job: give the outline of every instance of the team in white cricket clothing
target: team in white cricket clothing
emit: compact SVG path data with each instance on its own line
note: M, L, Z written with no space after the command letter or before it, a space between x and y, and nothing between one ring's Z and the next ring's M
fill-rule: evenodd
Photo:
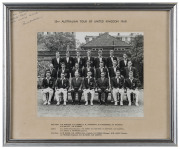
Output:
M114 56L114 51L110 49L110 56L106 58L102 56L102 50L98 50L98 57L95 58L91 56L91 51L88 49L86 57L81 57L80 51L76 52L77 56L73 58L70 55L69 51L66 51L66 57L61 57L59 51L56 51L56 57L52 59L49 69L45 70L45 74L42 83L42 89L43 105L49 105L52 103L53 95L57 106L63 102L63 105L66 105L68 101L68 93L71 93L72 101L72 105L76 104L76 101L79 105L82 103L81 98L83 93L85 100L85 105L93 105L94 96L96 91L98 94L98 98L100 105L103 104L108 105L108 95L111 94L111 99L115 106L119 105L123 106L124 95L127 94L128 101L128 105L131 106L131 94L133 93L135 96L135 105L137 106L139 105L138 101L139 97L139 86L140 84L138 78L137 80L137 75L136 68L132 66L132 61L128 59L127 54L123 54L123 59L119 61L119 59ZM104 100L102 100L102 94L104 94ZM76 93L78 98L76 100ZM89 102L88 98L90 100L90 104Z

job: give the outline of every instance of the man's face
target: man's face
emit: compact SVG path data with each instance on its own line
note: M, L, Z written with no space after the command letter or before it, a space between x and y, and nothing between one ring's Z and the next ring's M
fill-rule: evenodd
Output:
M69 51L68 53L67 51L66 56L69 57L70 53L69 55Z
M116 61L113 61L113 66L116 67L117 63Z
M131 65L132 67L132 62L130 60L128 63L129 68Z
M61 75L61 77L63 80L65 76L62 72Z
M79 77L79 73L77 72L75 72L75 77Z
M114 52L112 51L110 51L110 56L113 56L114 54Z
M76 63L75 66L77 69L79 67L78 63Z
M48 71L46 74L47 79L48 78L50 77L50 73Z
M59 57L60 56L59 52L56 52L56 57Z
M89 50L87 53L88 58L89 57L91 56L91 52Z
M101 77L104 77L105 75L105 73L101 73Z
M100 63L100 67L103 67L103 63Z
M63 63L61 66L64 70L65 66Z
M129 77L132 78L133 77L133 73L129 73Z
M77 57L81 56L80 55L80 52L77 52Z
M51 70L53 67L52 63L50 66Z
M91 72L88 72L87 75L89 78L91 76Z
M126 59L127 57L127 55L125 54L123 54L123 58Z
M98 52L99 57L103 56L102 55L102 52Z
M120 72L116 72L116 76L119 77L120 76Z

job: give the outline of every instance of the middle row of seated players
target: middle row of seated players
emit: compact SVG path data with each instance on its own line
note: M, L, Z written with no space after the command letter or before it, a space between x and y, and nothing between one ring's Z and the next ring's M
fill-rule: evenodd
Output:
M100 63L100 67L96 69L90 66L90 61L87 61L86 65L87 66L82 69L83 68L79 68L79 64L77 63L75 63L75 67L71 70L69 70L66 66L64 62L61 63L61 69L57 71L56 70L53 66L54 65L50 64L50 69L46 70L51 72L51 77L55 79L60 78L62 72L63 73L64 73L66 78L70 79L70 74L72 79L72 77L75 77L75 72L79 72L80 77L87 77L87 72L90 71L91 71L92 75L91 76L96 79L100 78L101 76L101 72L105 72L105 76L106 78L110 77L111 78L116 76L116 71L119 70L124 77L127 78L129 77L129 73L131 70L136 78L136 72L134 67L132 67L132 62L130 61L128 61L128 66L123 69L125 70L120 69L117 65L117 60L113 60L113 66L109 68L110 69L104 67L104 63L102 60Z
M96 80L90 76L92 75L91 71L87 71L87 77L83 78L79 77L79 72L75 72L75 76L71 81L71 87L69 84L69 80L66 78L64 73L61 73L61 77L56 80L55 87L55 98L57 102L57 105L59 105L61 101L62 97L61 99L60 97L63 93L64 105L66 105L67 99L67 94L69 87L71 91L72 101L74 105L75 103L75 95L77 92L78 96L78 104L81 104L80 103L83 91L84 93L85 101L85 105L88 105L88 92L89 94L90 92L91 96L90 104L93 105L93 101L95 93L95 87L97 90L98 94L98 98L100 102L101 105L102 103L102 98L101 100L102 93L105 93L105 103L107 106L107 100L109 91L112 89L113 96L115 103L114 105L117 105L118 101L117 100L117 94L120 93L121 97L120 101L120 105L123 105L124 91L127 90L127 95L129 103L129 107L131 104L130 94L133 93L136 95L136 101L135 105L138 106L138 97L139 93L138 88L138 80L133 77L133 73L131 70L129 73L129 77L128 79L124 79L123 75L122 77L119 70L116 71L116 76L112 78L111 79L111 85L110 87L109 81L105 76L105 72L101 71L101 77ZM49 104L51 104L51 99L53 92L53 80L50 76L50 72L48 70L46 73L46 78L43 79L42 87L43 85L42 93L43 97L44 105ZM45 94L49 92L49 98L47 99Z

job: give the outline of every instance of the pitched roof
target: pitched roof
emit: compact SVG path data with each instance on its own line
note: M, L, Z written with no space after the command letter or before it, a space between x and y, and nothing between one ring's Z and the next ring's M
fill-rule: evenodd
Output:
M110 33L105 32L107 33L102 34L99 36L90 41L82 46L80 47L95 47L110 46L131 46L131 45L125 42L115 38L116 37L114 37L110 35L108 34Z

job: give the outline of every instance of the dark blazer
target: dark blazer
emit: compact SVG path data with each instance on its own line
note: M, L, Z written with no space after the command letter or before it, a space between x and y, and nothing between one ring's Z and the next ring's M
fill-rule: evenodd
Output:
M96 59L95 57L94 64L95 68L99 68L100 66L100 60L98 56ZM106 65L106 60L103 56L102 60L104 63L104 68Z
M129 72L132 71L133 73L133 77L137 78L135 77L137 77L136 71L136 68L135 67L131 67L131 69L130 71L128 67L125 67L124 70L124 77L127 78L129 77Z
M46 77L46 72L49 71L50 71L51 75L51 78L55 79L56 81L57 77L57 71L54 67L52 70L48 69L45 71L44 77Z
M95 82L94 78L91 77L89 83L88 82L88 78L86 78L88 77L84 78L83 88L86 89L95 89Z
M75 77L75 73L76 69L74 67L71 72L71 77ZM78 69L78 70L80 77L83 77L83 72L81 68Z
M100 68L97 68L96 71L96 79L100 78L101 76L101 72ZM103 66L103 70L105 73L105 77L107 78L108 77L108 73L107 68L104 68Z
M119 83L117 82L117 78L115 77L114 76L111 80L111 87L114 88L123 88L124 87L124 83L125 81L124 77L119 77Z
M113 61L112 63L111 57L108 57L106 61L106 66L109 68L113 66ZM117 60L117 57L113 57L113 60Z
M98 78L96 84L97 88L100 89L98 88L103 89L108 89L109 87L109 80L106 78L105 77L103 82L101 78Z
M69 80L65 78L63 81L63 85L62 83L62 79L60 78L58 78L56 82L55 87L57 87L59 89L60 88L67 89L68 91L69 85Z
M63 59L63 61L65 64L67 69L72 69L73 68L75 63L74 64L74 59L71 57L69 57L69 59L68 63L65 56Z
M68 78L70 77L69 73L69 69L65 69L64 74L65 72L65 77ZM58 78L62 77L61 76L62 70L62 67L58 72Z
M83 86L83 80L80 76L76 82L76 78L74 77L71 81L71 86L72 88L77 90L80 89L81 90Z
M115 77L116 76L116 72L114 72L114 67L110 67L109 70L109 74L110 78ZM120 72L120 68L118 67L116 67L116 71L119 70Z
M138 79L133 78L132 83L131 82L129 78L128 77L125 81L124 86L126 89L133 89L134 90L139 87L139 83Z
M47 78L44 78L42 82L42 87L45 88L49 88L47 87L54 88L54 79L52 78L49 79L49 83L48 84Z
M52 63L55 69L57 70L61 68L62 58L59 58L59 63L58 63L56 58L53 58L52 61Z
M119 66L121 69L125 69L123 68L128 66L128 59L126 64L125 66L124 59L120 61Z
M90 66L93 67L94 67L94 57L90 57ZM88 59L88 57L84 57L84 67L87 67L87 64L86 66Z
M88 71L86 67L83 69L83 77L87 77L87 71ZM94 77L94 68L92 67L90 67L90 70L92 74L91 77Z
M80 57L79 66L79 68L82 68L84 65L84 58ZM74 64L79 62L78 61L77 57L76 56L74 59Z

